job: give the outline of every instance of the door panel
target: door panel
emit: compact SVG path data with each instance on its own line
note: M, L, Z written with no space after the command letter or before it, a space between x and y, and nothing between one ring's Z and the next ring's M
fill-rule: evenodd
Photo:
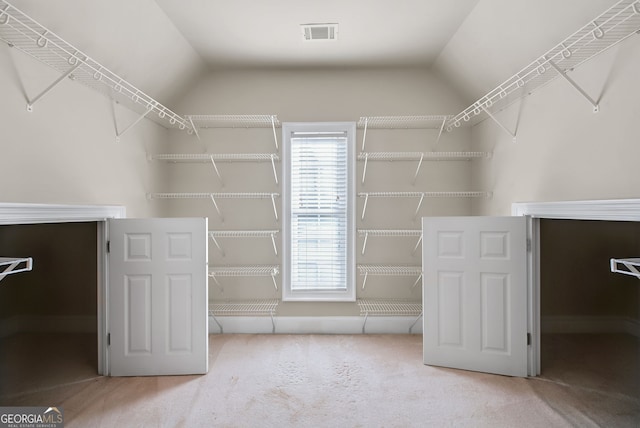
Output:
M110 375L115 376L165 375L182 374L202 374L208 371L207 268L207 219L201 218L177 219L118 219L109 221L109 332L110 336L109 357Z
M526 330L526 306L527 284L526 217L424 217L423 222L423 255L424 363L433 365L517 376L526 376L527 351Z

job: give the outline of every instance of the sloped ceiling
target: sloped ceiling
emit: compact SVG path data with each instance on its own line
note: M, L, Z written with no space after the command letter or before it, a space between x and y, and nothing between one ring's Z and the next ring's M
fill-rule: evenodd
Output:
M161 102L170 103L204 74L217 68L392 67L418 66L431 69L452 85L470 103L495 87L616 2L611 0L269 0L54 0L8 0L15 6L116 73ZM302 42L300 23L339 23L339 40L335 42Z

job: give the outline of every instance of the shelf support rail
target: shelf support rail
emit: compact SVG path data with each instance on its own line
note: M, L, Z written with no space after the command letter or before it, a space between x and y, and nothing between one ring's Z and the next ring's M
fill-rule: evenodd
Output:
M563 78L581 95L591 104L593 108L593 112L595 113L599 112L599 107L598 103L591 98L575 81L568 76L566 72L556 65L553 61L549 60L548 64Z
M41 99L55 87L74 72L82 64L78 60L78 63L62 75L57 79L48 87L34 98L32 100L28 100L27 105L27 111L32 113L33 109L33 105Z
M365 118L363 134L362 147L362 149L360 150L364 152L365 148L366 139L368 124L368 118ZM364 183L364 179L363 177L363 181Z
M189 121L193 130L193 131L196 136L198 140L201 140L199 133L196 126L195 125L192 117L190 116L186 117Z
M224 217L221 212L216 202L214 194L210 194L210 198L219 216L221 221L224 222Z
M365 180L367 169L368 163L369 153L365 153L364 156L364 163L362 179L362 183L363 185L365 184Z
M270 154L270 158L272 166L274 176L275 184L277 185L279 184L277 172L275 164L275 160L276 156L275 154Z

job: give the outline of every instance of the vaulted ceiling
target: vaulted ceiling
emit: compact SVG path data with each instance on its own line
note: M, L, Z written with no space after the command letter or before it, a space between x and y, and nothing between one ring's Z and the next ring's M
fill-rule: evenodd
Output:
M58 0L7 0L12 4L78 48L162 102L169 102L202 75L220 68L284 68L423 67L432 70L457 88L461 95L471 102L503 81L616 2L612 0L248 0ZM304 42L299 25L310 23L338 23L338 41Z

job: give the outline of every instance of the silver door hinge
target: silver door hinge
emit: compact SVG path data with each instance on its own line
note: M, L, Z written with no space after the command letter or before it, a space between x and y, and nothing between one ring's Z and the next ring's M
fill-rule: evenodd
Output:
M531 239L527 238L526 243L526 248L527 252L531 252L532 248L532 244Z
M111 342L111 336L109 332L107 335L107 346L110 346Z
M531 344L531 334L529 333L527 333L527 346L530 346Z
M110 241L107 241L106 245L106 249L107 253L110 253Z

